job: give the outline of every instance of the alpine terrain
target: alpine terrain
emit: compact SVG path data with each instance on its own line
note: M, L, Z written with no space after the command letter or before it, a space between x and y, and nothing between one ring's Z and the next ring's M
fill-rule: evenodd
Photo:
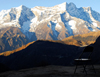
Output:
M20 47L23 45L24 45L29 42L41 39L52 40L61 40L66 38L67 37L75 35L88 33L90 32L99 31L100 29L100 13L97 12L91 9L93 8L89 7L83 7L77 8L75 4L73 3L69 3L69 4L65 2L65 3L60 4L52 7L43 7L37 6L33 8L29 8L23 5L19 6L20 7L15 7L8 10L2 10L0 13L0 35L1 33L0 42L0 48L1 52L9 50L14 50L12 49ZM9 46L7 50L4 49L8 46ZM13 31L17 30L16 31L16 32ZM3 45L5 46L2 46Z

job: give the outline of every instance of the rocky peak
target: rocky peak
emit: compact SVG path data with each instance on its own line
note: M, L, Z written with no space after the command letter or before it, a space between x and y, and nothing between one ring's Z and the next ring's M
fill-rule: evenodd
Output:
M76 8L76 5L75 4L71 2L71 3L68 4L68 6L72 8Z
M30 9L23 5L20 6L15 9L21 10L25 10Z
M83 7L84 11L89 12L87 13L91 12L92 8L90 7Z

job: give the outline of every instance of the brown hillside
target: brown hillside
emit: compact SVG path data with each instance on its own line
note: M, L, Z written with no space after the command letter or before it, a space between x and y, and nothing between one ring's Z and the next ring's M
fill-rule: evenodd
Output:
M29 44L23 45L23 46L11 51L8 51L0 53L0 55L6 56L10 56L9 55L22 50L26 48L30 45L34 43L35 42L37 41L32 41L34 42L27 43ZM41 40L45 42L46 41L59 43L62 43L62 41L57 40L59 41L49 40ZM40 40L36 40L38 41Z
M20 31L21 30L15 27L8 27L6 28L0 29L0 53L5 51L12 50L16 49L26 44L27 43L27 39L25 35Z
M98 37L100 36L100 31L96 32L92 32L85 34L72 36L64 39L62 41L67 44L71 45L80 46L89 45L95 42Z
M30 45L30 44L34 43L34 41L29 43L25 45L23 45L23 46L11 51L8 51L0 53L0 55L6 56L10 56L9 55L19 51L24 49Z
M61 43L65 44L70 45L80 46L89 45L95 42L96 40L100 35L100 31L96 32L91 32L87 34L77 35L68 37L68 38L61 40L63 41L58 40L58 41L53 40L49 40L48 41L52 42ZM17 52L24 49L29 46L29 45L34 43L36 41L34 41L29 43L25 45L24 45L21 47L12 51L8 51L1 53L0 54L0 55L9 56L9 55L15 53L13 52ZM43 41L47 41L47 40L43 40ZM38 41L38 40L37 39L37 41Z

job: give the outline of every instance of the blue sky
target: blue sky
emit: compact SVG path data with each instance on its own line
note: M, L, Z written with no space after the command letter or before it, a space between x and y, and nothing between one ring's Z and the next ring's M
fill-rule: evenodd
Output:
M6 10L12 8L13 7L17 7L21 5L24 5L30 8L32 8L36 6L40 6L51 7L62 3L65 2L69 3L72 2L79 8L80 7L88 7L88 6L92 7L92 9L100 13L100 0L0 0L0 12L2 10Z

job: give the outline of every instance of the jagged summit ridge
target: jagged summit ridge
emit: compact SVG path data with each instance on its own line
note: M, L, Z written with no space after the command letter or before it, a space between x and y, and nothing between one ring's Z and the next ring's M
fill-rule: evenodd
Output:
M47 39L60 40L65 38L69 36L80 34L88 33L92 31L96 31L100 30L100 13L97 12L91 9L93 8L89 7L83 7L77 8L75 4L74 3L70 3L64 2L64 3L51 7L42 7L38 6L33 8L29 8L23 5L22 5L18 7L12 8L9 10L5 10L0 12L0 28L9 27L7 26L19 27L22 32L23 33L29 38L33 37L33 35L34 33L37 38L38 39Z
M11 10L5 10L2 14L2 10L0 13L0 19L1 17L0 21L1 19L1 26L2 24L1 29L3 27L12 26L21 28L21 27L25 21L30 20L33 16L34 18L34 15L30 8L25 7L27 6L22 5L21 6L13 8L9 9Z

